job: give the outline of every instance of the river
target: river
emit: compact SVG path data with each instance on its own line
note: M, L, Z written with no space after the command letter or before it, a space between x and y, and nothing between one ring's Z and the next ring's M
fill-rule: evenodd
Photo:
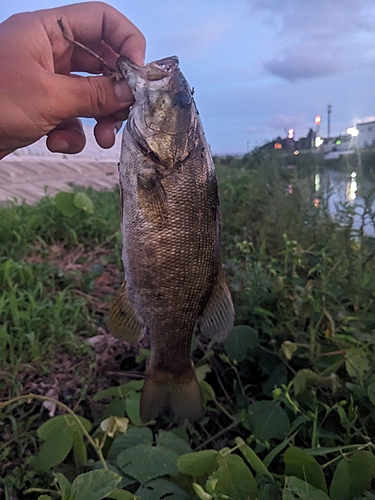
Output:
M367 212L364 218L364 225L363 230L365 235L375 237L375 185L363 178L359 181L359 177L354 170L350 175L332 170L327 170L315 175L315 192L317 197L314 203L319 204L319 200L323 195L328 201L329 212L341 220L342 206L350 207L354 218L353 229L360 229L362 222L363 213L367 202Z

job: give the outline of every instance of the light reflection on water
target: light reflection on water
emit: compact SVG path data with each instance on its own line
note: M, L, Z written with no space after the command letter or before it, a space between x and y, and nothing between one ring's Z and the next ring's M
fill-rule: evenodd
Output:
M364 212L365 200L361 194L361 192L368 192L371 184L362 185L360 192L357 181L357 174L354 170L350 175L330 170L325 171L327 172L315 175L315 187L316 197L313 202L315 207L319 207L319 199L325 192L328 199L328 207L330 212L334 215L339 216L340 208L343 204L349 204L352 208L354 212L354 216L353 229L359 229L362 222L362 216ZM369 217L370 216L366 216L364 230L365 234L375 237L375 229ZM375 200L374 198L370 211L375 212Z
M357 175L355 171L354 170L351 174L350 179L351 180L347 181L346 188L346 201L350 202L354 202L356 198L357 194L357 188L356 175Z

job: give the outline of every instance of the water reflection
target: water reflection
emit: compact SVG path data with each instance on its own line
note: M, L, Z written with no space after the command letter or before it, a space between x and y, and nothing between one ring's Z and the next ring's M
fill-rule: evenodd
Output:
M320 190L321 185L320 180L320 173L317 173L315 176L315 192L319 192Z
M357 174L354 170L351 174L350 180L347 182L346 187L346 201L351 202L355 201L357 192L357 183L356 178Z
M351 208L350 218L353 218L353 229L358 229L362 226L365 234L375 237L375 230L373 222L372 224L370 213L375 213L375 200L374 196L365 202L366 193L370 194L373 188L368 182L362 183L359 190L357 179L357 172L353 171L349 176L344 173L328 170L320 174L315 174L314 185L314 190L316 194L313 201L315 207L318 207L324 198L327 202L330 213L335 216L344 224L347 217L344 207L350 204ZM366 202L368 207L364 216ZM364 217L364 224L362 224L362 217Z
M315 193L319 193L321 186L320 174L318 172L316 175L315 173L314 184L314 189ZM318 208L320 203L320 199L317 197L316 197L313 202L315 208Z

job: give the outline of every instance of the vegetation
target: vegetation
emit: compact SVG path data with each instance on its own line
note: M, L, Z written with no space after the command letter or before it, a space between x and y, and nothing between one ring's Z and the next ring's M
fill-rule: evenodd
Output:
M336 220L329 214L324 193L314 193L315 159L309 156L289 158L254 153L243 158L216 159L223 223L223 261L236 309L236 326L224 344L213 344L199 337L191 348L206 405L206 414L200 421L180 423L167 416L143 426L139 417L139 402L148 350L147 339L135 347L113 339L106 331L106 318L111 300L122 280L118 193L75 190L74 194L60 193L55 199L43 198L36 206L16 205L0 209L0 398L0 496L6 498L82 500L137 499L328 500L374 499L375 449L375 239L366 235L366 224L374 222L374 192L366 189L366 207L360 225L354 226L355 205L341 204Z

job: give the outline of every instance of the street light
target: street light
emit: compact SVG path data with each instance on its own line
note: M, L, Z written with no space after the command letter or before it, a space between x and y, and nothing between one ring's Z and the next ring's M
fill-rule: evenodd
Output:
M316 128L315 132L316 134L314 135L319 136L319 132L321 121L321 117L320 115L316 115L315 118L315 124Z
M355 127L348 127L346 131L348 135L351 135L353 137L357 137L359 134L359 130Z

